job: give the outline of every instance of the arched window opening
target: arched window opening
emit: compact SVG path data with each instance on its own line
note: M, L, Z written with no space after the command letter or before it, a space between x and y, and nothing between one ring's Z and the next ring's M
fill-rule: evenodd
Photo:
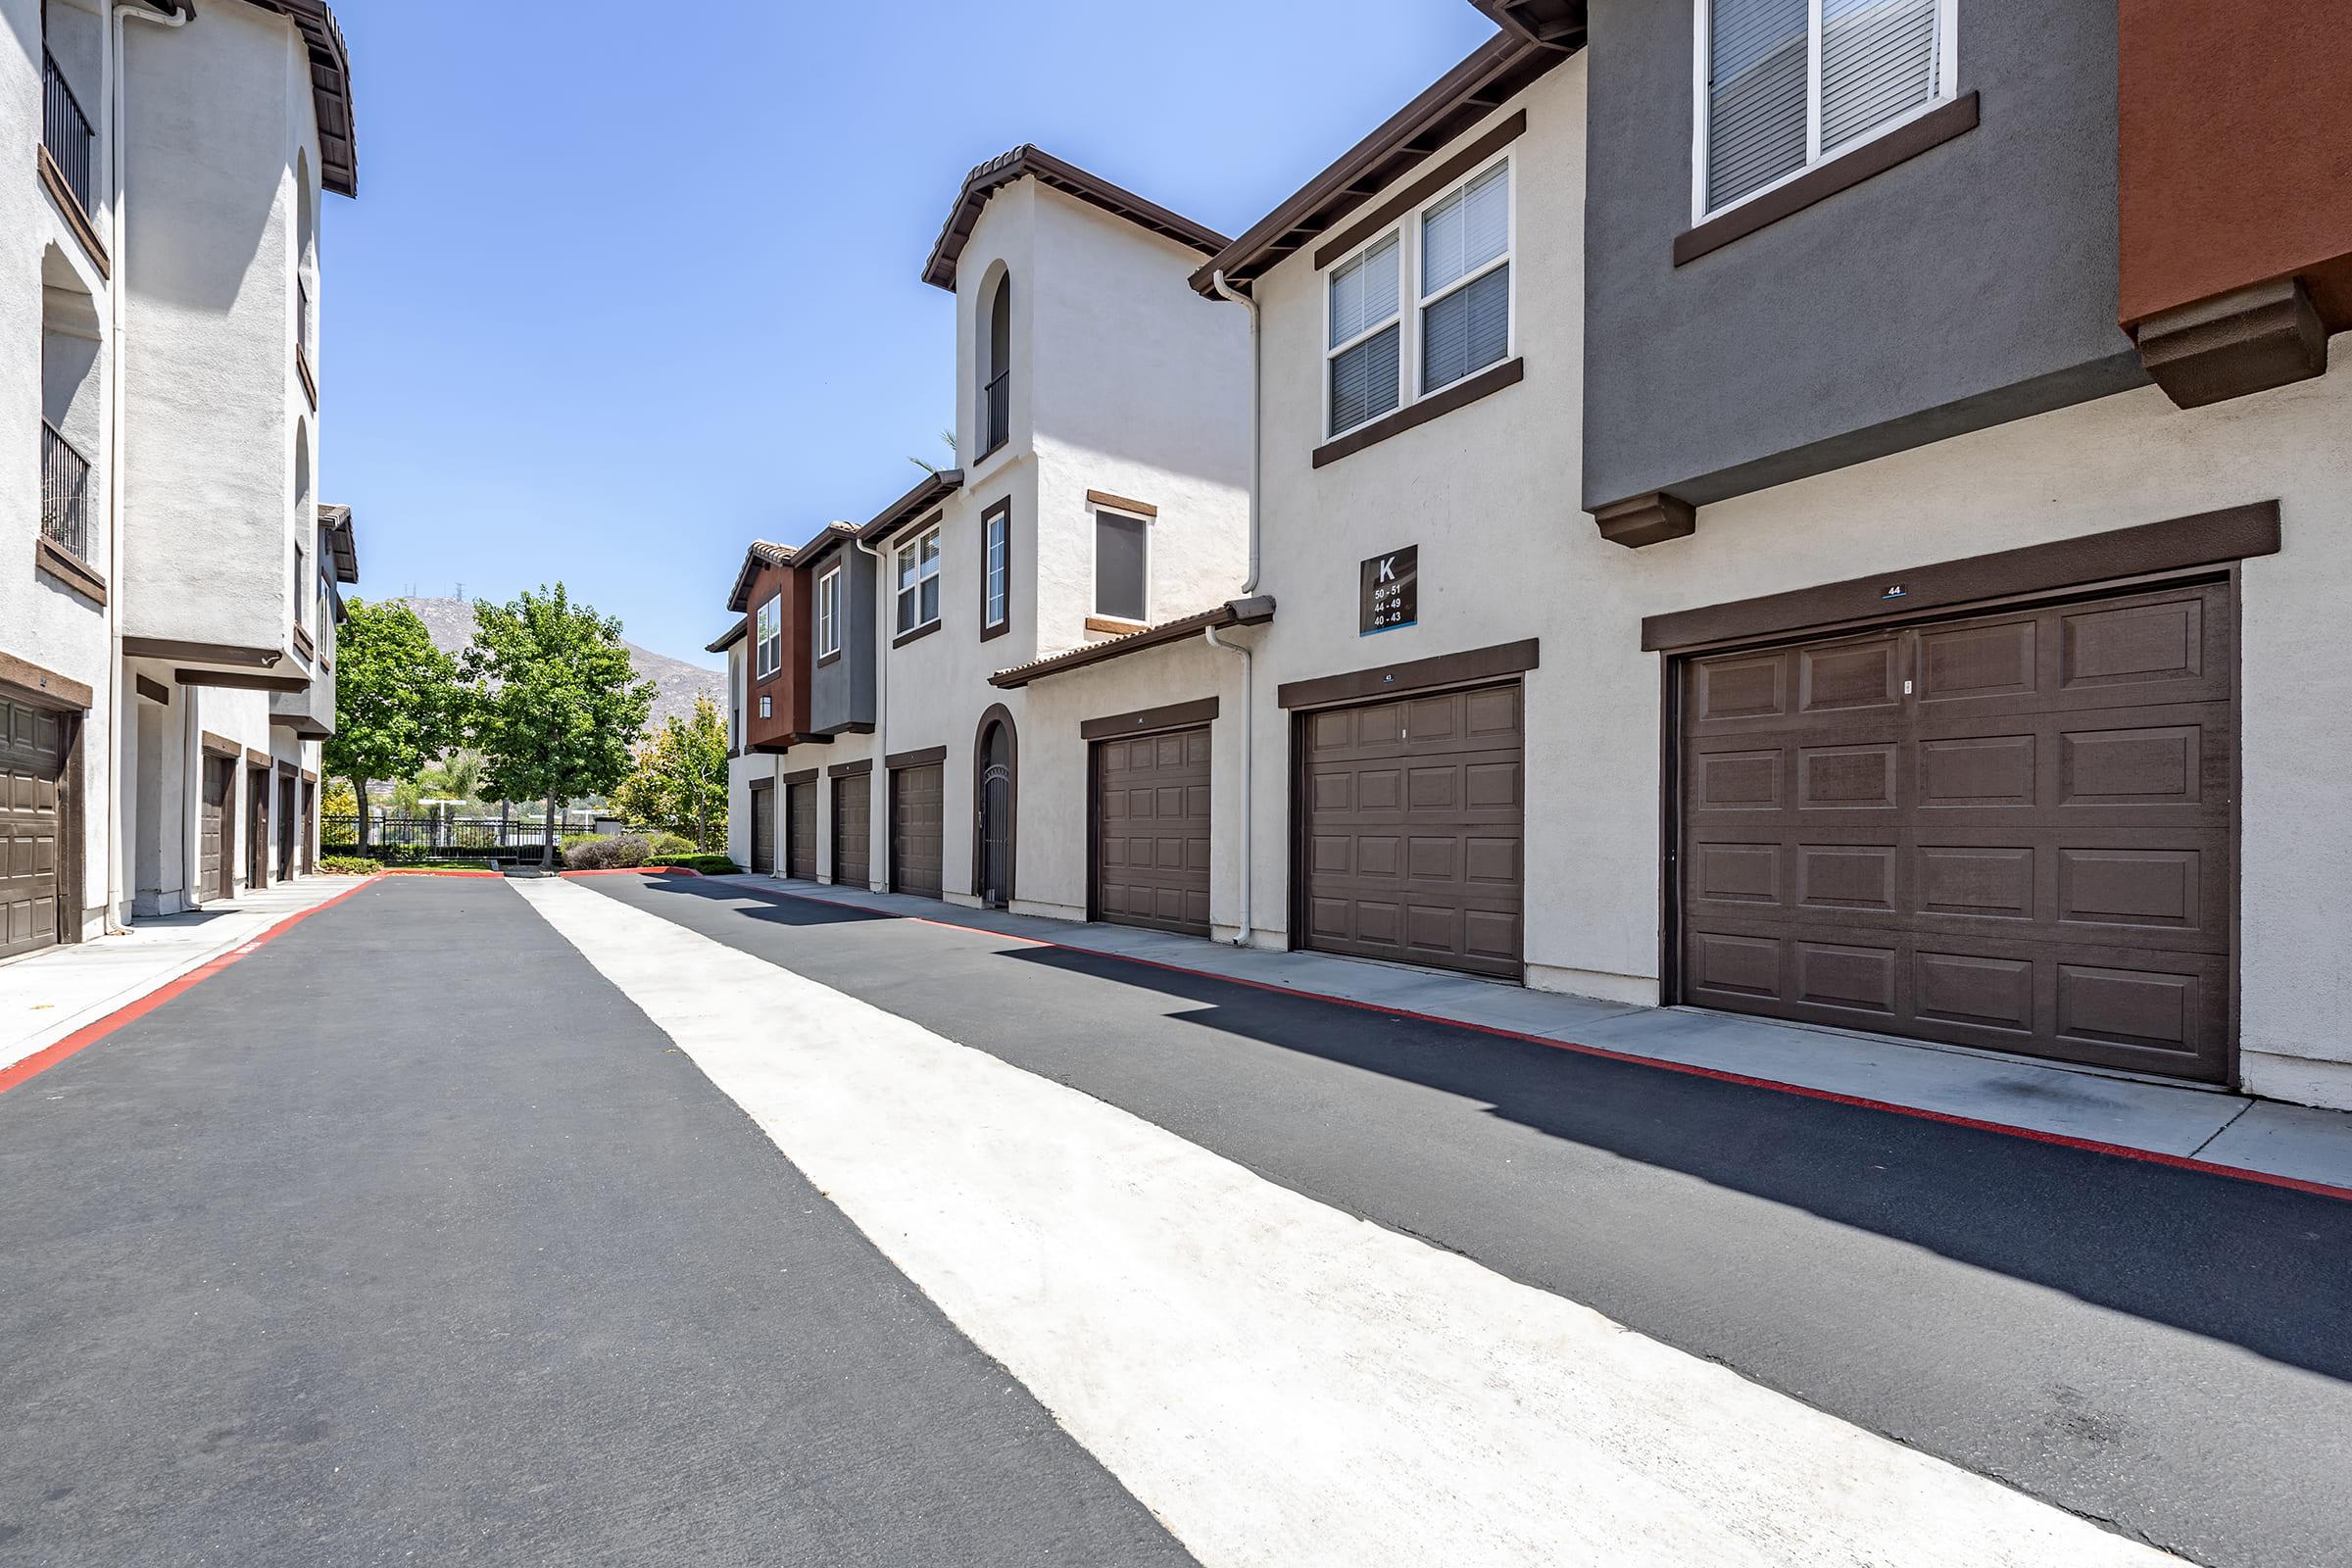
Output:
M993 280L983 318L984 337L980 359L980 457L985 457L1006 443L1009 433L1011 334L1010 276L1002 272Z

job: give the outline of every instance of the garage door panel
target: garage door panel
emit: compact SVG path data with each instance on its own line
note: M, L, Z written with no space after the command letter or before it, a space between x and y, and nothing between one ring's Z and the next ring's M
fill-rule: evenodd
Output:
M891 822L892 889L898 892L936 899L942 896L944 864L944 769L939 763L894 769L890 775L892 818Z
M787 873L792 877L804 880L814 880L817 874L818 860L816 844L817 824L816 782L810 781L786 786Z
M872 779L869 773L832 779L832 866L835 885L864 888L871 887L870 865Z
M1208 935L1210 856L1209 731L1205 726L1128 740L1098 743L1093 760L1093 906L1098 919L1196 935Z
M1858 1012L1889 1012L1892 1032L2200 1078L2227 1077L2238 727L2233 706L2234 619L2228 583L2205 583L1960 618L1940 624L1689 661L1682 675L1682 992L1690 1001L1785 1017L1850 1022Z
M1513 684L1318 712L1304 721L1308 775L1304 906L1305 944L1320 950L1517 977L1522 950L1523 693Z

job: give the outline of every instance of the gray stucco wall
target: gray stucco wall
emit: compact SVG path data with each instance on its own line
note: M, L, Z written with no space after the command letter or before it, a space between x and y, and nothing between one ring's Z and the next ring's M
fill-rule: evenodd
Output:
M1678 269L1671 259L1674 236L1691 226L1693 0L1593 0L1591 7L1584 502L1588 508L1663 489L1696 506L2140 384L2146 379L2117 319L2116 15L2114 0L1958 0L1958 90L1982 95L1977 128Z
M812 658L810 723L816 733L835 733L850 727L871 725L875 718L875 563L853 545L839 546L827 565L838 564L844 570L842 657L829 663L815 664ZM812 589L811 606L812 623L815 604Z

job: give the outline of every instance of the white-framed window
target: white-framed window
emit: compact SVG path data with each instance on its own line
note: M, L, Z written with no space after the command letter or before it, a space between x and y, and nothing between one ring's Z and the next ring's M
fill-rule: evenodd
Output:
M1149 616L1149 521L1142 517L1099 508L1095 511L1095 613L1101 616L1143 623Z
M1398 318L1401 236L1393 232L1371 243L1363 251L1335 270L1328 280L1326 401L1328 410L1327 433L1335 436L1396 409L1401 397L1401 330Z
M762 694L759 700L760 717L764 720L772 718L772 699L770 695Z
M756 678L766 679L781 670L782 656L781 602L778 596L772 596L758 608L755 623L756 649Z
M839 653L841 646L840 616L842 568L836 565L821 575L816 586L816 641L818 658L829 658Z
M941 536L937 526L925 530L917 539L898 550L897 628L900 635L936 622L940 617Z
M1009 540L1009 508L990 513L983 520L983 630L990 630L1004 626L1008 613Z
M1406 215L1396 229L1375 237L1332 270L1327 281L1326 438L1336 437L1508 358L1514 350L1515 165L1507 154L1498 157ZM1408 298L1414 306L1409 332L1401 306Z
M1753 197L1951 98L1955 91L1956 0L1700 0L1696 11L1694 145L1692 163L1694 222Z

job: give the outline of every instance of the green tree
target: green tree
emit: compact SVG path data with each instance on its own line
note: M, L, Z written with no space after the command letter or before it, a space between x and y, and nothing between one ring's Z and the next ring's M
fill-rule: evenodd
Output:
M499 800L545 800L548 836L542 861L553 858L558 801L610 792L628 776L657 688L637 679L616 619L571 603L561 581L551 591L525 592L508 606L476 605L476 634L465 657L465 675L470 687L469 741L483 754L482 787Z
M337 730L323 744L324 771L350 780L354 799L364 807L371 780L407 779L457 739L465 705L456 662L436 648L423 622L405 604L353 601L337 633ZM359 809L358 843L364 850L368 840L368 813Z
M723 845L727 828L728 791L727 727L715 705L709 698L698 698L691 717L669 716L640 754L635 770L612 793L612 807L632 823L657 827L693 839L698 851L709 853Z

